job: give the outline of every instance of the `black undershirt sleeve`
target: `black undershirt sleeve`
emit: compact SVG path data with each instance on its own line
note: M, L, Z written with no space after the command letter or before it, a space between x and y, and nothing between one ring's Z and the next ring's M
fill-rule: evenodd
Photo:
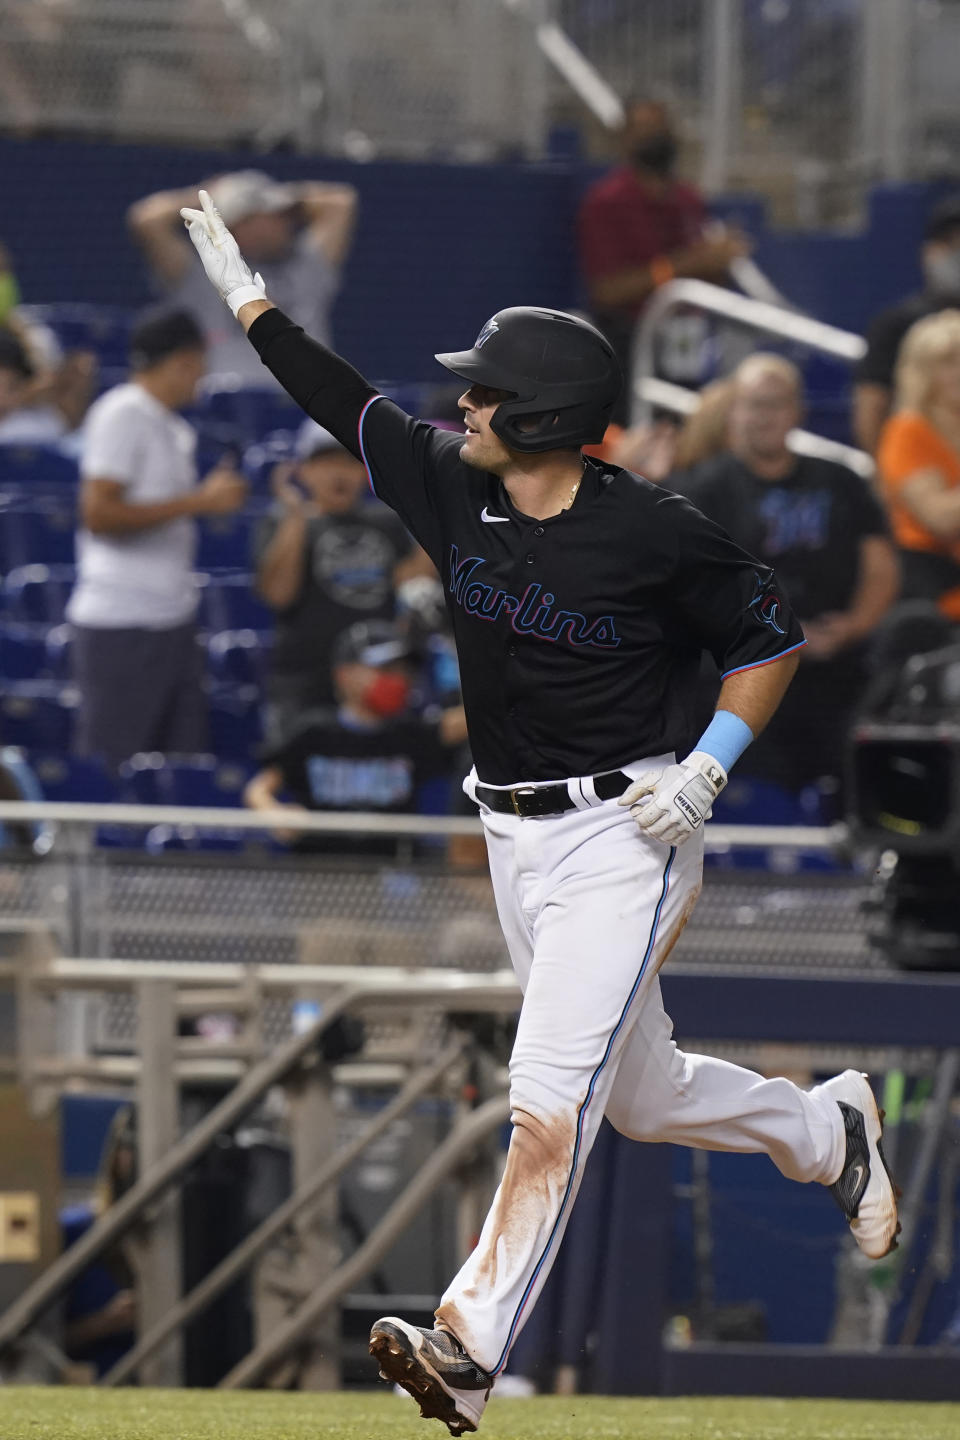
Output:
M360 418L365 405L378 392L353 367L334 352L310 337L281 311L274 308L257 317L247 333L262 361L301 408L326 429L358 459L362 458L358 430Z

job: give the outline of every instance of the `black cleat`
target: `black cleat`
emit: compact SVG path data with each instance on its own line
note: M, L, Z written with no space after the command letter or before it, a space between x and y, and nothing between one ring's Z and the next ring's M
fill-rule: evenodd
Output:
M381 1378L399 1385L417 1400L423 1418L436 1418L445 1423L453 1437L476 1430L494 1380L472 1361L457 1338L445 1330L416 1327L396 1317L386 1317L377 1321L371 1329L369 1351L379 1363Z
M851 1069L824 1084L823 1088L835 1099L842 1113L846 1135L846 1157L841 1175L828 1188L847 1219L860 1249L871 1259L880 1259L898 1246L897 1237L901 1228L897 1211L897 1189L889 1172L882 1149L882 1118L866 1076Z

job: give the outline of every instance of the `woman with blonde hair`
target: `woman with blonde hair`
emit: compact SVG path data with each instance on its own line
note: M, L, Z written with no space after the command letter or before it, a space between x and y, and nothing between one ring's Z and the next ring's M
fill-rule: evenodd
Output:
M903 565L903 598L934 601L946 617L960 623L960 309L947 309L921 319L910 328L902 344L896 370L896 412L883 428L877 454L878 471Z

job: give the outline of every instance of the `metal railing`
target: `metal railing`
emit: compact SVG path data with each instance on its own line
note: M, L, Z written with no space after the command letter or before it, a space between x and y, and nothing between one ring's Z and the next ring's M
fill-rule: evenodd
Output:
M191 827L199 831L232 831L254 833L277 830L330 835L417 837L482 836L480 819L465 816L386 815L373 813L332 812L298 813L282 809L253 811L246 809L156 805L96 804L65 802L0 801L0 821L58 824L75 832L90 832L92 827L113 825L143 828L156 826ZM711 824L705 831L705 845L708 850L786 845L811 850L831 851L845 846L849 834L843 823L826 827Z
M20 1006L19 1078L39 1108L52 1088L102 1076L101 1066L81 1056L44 1057L37 1007L60 990L124 988L138 995L141 1014L141 1053L124 1078L137 1081L140 1138L151 1133L154 1157L135 1184L0 1317L0 1354L18 1341L89 1264L138 1226L140 1339L103 1380L113 1386L138 1373L143 1383L177 1383L180 1367L170 1342L281 1238L306 1225L330 1188L385 1131L455 1072L470 1048L469 1036L453 1031L432 1061L399 1067L397 1094L350 1140L329 1154L318 1151L312 1136L329 1132L333 1105L333 1073L316 1059L323 1034L344 1014L363 1015L368 1005L388 1006L415 1024L425 1006L444 1012L513 1012L521 996L512 972L488 976L373 971L311 966L264 967L260 974L241 966L84 960L57 956L31 936L15 966ZM276 1085L294 1081L299 1119L292 1124L295 1182L293 1193L185 1297L179 1294L179 1237L161 1203L219 1136L233 1128ZM252 1383L280 1360L383 1256L453 1168L508 1117L507 1097L498 1094L459 1122L350 1258L331 1269L315 1265L299 1303L281 1326L273 1325L223 1383L227 1388ZM216 1011L250 1010L252 992L314 997L322 1002L322 1013L308 1028L262 1058L247 1049L233 1055L245 1061L234 1089L184 1137L176 1137L177 1096L183 1079L211 1078L200 1065L197 1043L176 1036L179 1016L196 1011L196 996ZM297 1132L315 1161L309 1168L297 1163ZM378 1089L391 1082L381 1066L370 1077ZM155 1061L165 1043L174 1063L159 1067ZM350 1065L341 1067L340 1081L356 1081ZM207 1052L231 1050L207 1041Z
M643 390L641 382L655 374L656 341L660 325L666 316L677 307L688 306L725 319L751 330L793 342L854 365L866 352L866 342L863 337L770 302L746 296L701 280L680 278L670 281L658 288L647 302L634 330L631 361L633 384L631 419L634 424L650 421L653 405Z

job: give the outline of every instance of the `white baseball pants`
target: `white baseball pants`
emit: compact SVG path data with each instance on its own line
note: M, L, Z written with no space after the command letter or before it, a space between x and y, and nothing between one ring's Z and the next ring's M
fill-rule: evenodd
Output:
M797 1180L832 1183L845 1163L845 1139L840 1110L828 1096L801 1090L787 1079L768 1079L718 1059L681 1053L672 1039L672 1024L663 1009L657 972L676 942L697 899L702 882L702 832L675 849L642 835L627 810L616 803L585 800L575 780L569 789L585 807L544 819L522 819L481 809L499 918L524 998L509 1071L513 1132L501 1183L475 1249L443 1295L436 1321L456 1334L478 1366L498 1375L555 1259L603 1113L624 1135L643 1141L668 1141L709 1150L767 1152L784 1175ZM631 776L673 760L671 755L624 767ZM472 794L475 775L463 787Z

